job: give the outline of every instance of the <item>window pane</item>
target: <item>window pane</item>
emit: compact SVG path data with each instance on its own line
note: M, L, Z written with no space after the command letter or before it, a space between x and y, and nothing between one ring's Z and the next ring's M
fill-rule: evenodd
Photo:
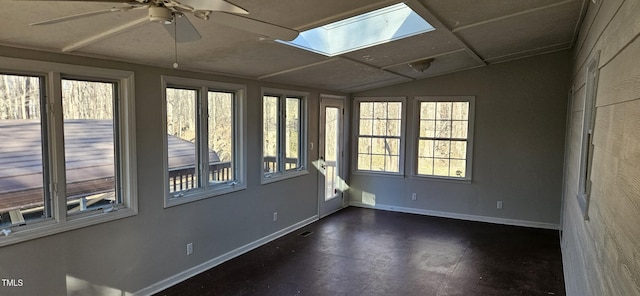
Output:
M399 156L400 146L400 139L393 138L389 139L390 138L386 139L386 148L385 146L386 154L389 155Z
M111 83L73 80L62 80L62 98L64 125L65 164L66 174L66 196L68 213L73 213L95 208L100 208L112 203L120 203L119 198L116 193L116 163L115 152L117 148L115 140L117 135L114 123L115 84Z
M42 128L40 78L34 77L0 74L0 227L9 226L12 222L10 218L9 211L23 215L25 220L42 218L46 217L45 204L45 193L43 189L44 182Z
M434 160L433 158L419 157L418 160L418 169L417 173L419 174L428 175L433 175L433 164Z
M401 136L401 120L387 120L387 134L388 136L399 137Z
M374 102L373 105L373 117L378 120L385 119L387 118L387 104L389 103L383 102Z
M388 147L385 139L375 138L374 138L372 142L372 153L375 154L383 154L381 155L387 154L387 151Z
M452 102L436 102L436 119L445 120L449 120L451 119L452 107Z
M300 168L301 164L299 163L300 123L300 99L296 98L287 98L286 101L285 146L285 155L286 157L285 162L286 164L285 169L287 170Z
M421 157L433 157L434 141L430 140L419 140L418 156Z
M196 116L196 107L198 94L196 90L170 88L166 88L167 112L167 132L169 183L169 192L174 192L187 190L200 187L200 182L198 179L197 164L197 150L196 139L197 135Z
M450 145L450 141L434 141L434 146L435 144L434 151L434 155L435 157L444 158L449 158Z
M376 119L373 123L373 135L380 136L384 136L387 134L386 125L386 119L385 121L383 117L382 119Z
M436 125L435 137L438 138L450 138L451 136L451 121L436 121L435 127Z
M452 124L452 128L451 126L452 132L451 137L454 138L461 139L465 139L467 138L468 130L468 121L453 121Z
M360 170L371 170L371 156L368 154L358 154L358 164L357 169Z
M359 135L373 135L373 124L374 120L368 119L361 119L359 125Z
M278 125L278 104L279 98L272 96L265 96L263 99L263 144L264 166L264 172L278 172L278 158L277 152L279 147L278 140L279 136Z
M340 142L340 109L333 107L325 107L325 133L324 140L325 144L324 151L325 164L326 164L324 189L325 193L325 200L328 200L337 196L339 181L339 173L341 169L339 160Z
M372 138L364 137L359 137L358 142L358 152L361 153L371 153L372 151Z
M420 137L431 137L429 138L435 137L435 121L433 120L421 120L420 123Z
M209 163L209 182L223 182L235 180L234 171L235 167L234 160L234 97L234 93L208 91L208 141Z
M378 171L386 171L385 168L386 167L385 162L386 160L384 155L372 155L371 158L371 170Z
M450 144L450 158L463 159L467 158L466 157L466 151L467 143L464 141L451 141Z
M389 156L388 158L387 156L387 161L385 167L385 171L390 172L399 172L399 156Z
M388 108L387 112L388 112L387 118L390 119L395 119L400 120L402 117L402 103L398 102L390 102L386 104L388 104Z
M360 102L360 118L363 119L372 119L374 118L373 113L373 107L374 103L370 102Z
M457 160L453 159L449 161L451 166L450 169L450 176L453 177L461 177L461 178L465 177L465 167L466 163L465 160Z
M469 104L468 102L454 102L453 104L452 119L455 120L468 120L468 116Z
M447 159L435 159L434 164L434 175L441 176L449 176L449 160Z
M420 107L421 108L420 119L426 120L427 119L433 120L437 117L435 116L436 108L436 103L434 102L421 102Z

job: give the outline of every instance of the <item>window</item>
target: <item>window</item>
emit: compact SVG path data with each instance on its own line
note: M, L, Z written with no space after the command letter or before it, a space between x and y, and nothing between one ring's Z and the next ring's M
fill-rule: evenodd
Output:
M474 104L474 97L448 97L416 97L416 110L418 119L417 138L417 158L415 172L417 176L424 176L450 179L471 180L471 165L473 130Z
M585 219L588 220L588 212L590 200L591 186L591 179L590 179L592 167L594 145L593 144L593 135L595 123L597 86L599 70L598 68L599 60L599 51L590 62L587 69L586 86L586 95L584 103L582 132L581 141L578 193L577 197Z
M134 149L133 76L131 72L4 58L0 58L0 64L11 70L0 70L0 175L0 246L132 215L137 211L135 153Z
M405 98L356 98L355 103L355 111L358 119L356 128L357 132L356 147L356 172L371 172L400 175L403 175L403 169L404 133L404 123L403 119Z
M306 93L271 89L263 89L263 157L263 175L262 182L266 183L286 178L308 173L306 167L307 159L306 142L307 144L306 125Z
M165 206L171 206L231 192L246 188L243 164L244 158L243 106L245 86L239 85L165 76L163 80L165 92L165 124L166 134L165 155L166 191Z

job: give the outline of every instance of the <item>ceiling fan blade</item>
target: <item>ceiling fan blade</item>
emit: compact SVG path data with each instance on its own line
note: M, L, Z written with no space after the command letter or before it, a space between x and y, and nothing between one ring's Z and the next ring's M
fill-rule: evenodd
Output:
M146 16L141 18L108 30L97 34L93 36L77 42L63 48L61 52L69 52L74 51L80 48L85 47L105 39L132 29L141 25L149 22L148 16Z
M144 1L126 0L14 0L17 1L30 1L51 2L94 2L113 3L121 3L140 4L144 4Z
M219 24L250 32L285 41L290 41L295 39L299 35L298 31L288 28L253 19L238 15L214 11L210 16L210 20Z
M77 19L87 17L103 14L114 12L118 12L127 11L133 9L133 7L125 7L117 8L116 7L112 8L103 10L88 12L72 15L61 17L43 21L33 23L29 24L30 26L43 25L53 24Z
M174 15L174 23L170 24L163 24L164 27L174 39L178 42L187 42L196 41L202 39L202 37L197 30L185 15ZM176 36L176 30L177 32L177 39Z
M220 11L237 14L248 14L249 12L243 8L236 5L230 3L224 0L176 0L176 2L189 6L197 10Z

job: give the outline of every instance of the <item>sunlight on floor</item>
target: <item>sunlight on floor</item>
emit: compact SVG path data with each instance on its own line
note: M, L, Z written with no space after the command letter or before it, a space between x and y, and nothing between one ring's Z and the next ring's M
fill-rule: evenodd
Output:
M67 291L67 295L94 295L117 296L129 296L134 294L129 292L110 287L97 285L85 280L81 279L68 275L67 274L66 281Z

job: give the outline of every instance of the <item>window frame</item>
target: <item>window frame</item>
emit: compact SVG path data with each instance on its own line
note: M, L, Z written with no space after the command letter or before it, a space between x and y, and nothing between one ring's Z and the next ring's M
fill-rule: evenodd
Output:
M308 167L308 107L309 93L305 92L272 88L262 87L261 90L260 110L261 114L260 125L260 137L261 153L259 168L261 172L261 184L267 184L309 174ZM277 163L282 164L280 170L276 172L264 172L264 160L265 156L264 145L264 100L265 96L274 97L278 97L278 134ZM298 142L299 154L299 162L301 166L293 170L286 170L284 161L286 152L282 148L286 138L285 134L286 128L285 124L286 110L286 98L296 98L300 99L299 111L299 138Z
M43 79L40 84L42 104L45 108L42 119L42 138L48 148L43 154L44 179L43 184L50 197L50 216L43 219L27 221L25 225L1 227L11 233L7 235L0 234L0 247L33 239L137 215L138 209L136 148L135 141L135 105L134 72L128 71L66 64L0 57L0 72L15 75L35 76ZM67 213L65 156L62 107L62 83L63 79L76 79L116 83L117 94L114 94L117 101L117 122L114 120L114 133L118 134L115 142L116 166L115 177L119 177L116 183L116 191L121 195L122 204L108 208L91 209L77 213Z
M162 75L162 107L163 129L163 162L164 208L166 208L222 195L246 189L246 146L246 110L245 106L247 89L246 85L189 78L172 76ZM166 89L171 87L197 90L196 115L197 136L196 143L196 170L202 183L200 187L194 190L180 191L176 194L170 192L169 185L168 145L167 132L167 106ZM205 115L208 111L208 94L212 91L234 93L233 112L234 120L233 124L234 128L233 137L234 153L233 157L235 180L213 185L208 182L208 178L204 178L208 173L208 119ZM197 155L204 156L198 159Z
M577 199L582 212L584 220L589 220L588 210L589 211L592 184L591 179L591 174L593 163L593 155L595 147L594 142L595 124L597 112L597 106L596 106L599 75L599 65L600 51L597 51L588 64L585 75L585 96L583 108L583 117L581 130L580 151L579 165L578 170Z
M414 132L412 138L414 142L412 145L414 149L413 157L414 157L412 172L411 177L413 178L468 183L472 183L473 161L474 125L475 125L475 96L416 96L414 99L414 110L413 115L414 123L413 128ZM423 102L469 102L468 119L468 125L466 143L467 143L465 168L466 172L464 178L445 176L418 174L418 167L420 131L420 122L421 118L420 105Z
M353 174L384 176L399 177L405 177L406 131L407 119L406 115L407 105L407 97L399 96L401 97L355 97L353 101L353 111L354 115L353 120L353 135L352 139L353 143L351 165ZM401 118L399 142L400 142L399 147L398 172L379 171L369 170L358 170L358 158L360 129L360 102L401 102Z

